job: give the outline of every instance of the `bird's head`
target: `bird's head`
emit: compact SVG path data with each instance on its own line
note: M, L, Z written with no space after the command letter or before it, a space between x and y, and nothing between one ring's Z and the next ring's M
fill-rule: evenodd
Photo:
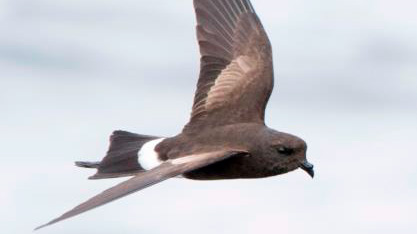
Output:
M272 131L270 137L271 141L269 143L269 151L273 158L272 166L274 171L280 174L286 173L295 170L299 168L303 170L309 174L313 179L314 175L313 164L309 163L306 158L307 145L305 141L298 137L290 134L280 132Z

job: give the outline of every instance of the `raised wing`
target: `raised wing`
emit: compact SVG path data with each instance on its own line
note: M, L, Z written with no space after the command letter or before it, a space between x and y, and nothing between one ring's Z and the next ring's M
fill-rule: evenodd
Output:
M35 229L36 230L40 229L58 222L75 216L123 197L165 180L182 174L214 163L226 159L240 152L222 150L220 151L210 152L190 155L167 161L152 170L142 173L103 192L65 213L61 216Z
M204 127L210 127L235 123L244 123L251 122L264 123L264 114L266 105L273 88L273 72L271 47L267 36L249 0L194 0L195 9L197 17L197 34L201 56L201 68L190 121L183 131L191 131L200 129Z

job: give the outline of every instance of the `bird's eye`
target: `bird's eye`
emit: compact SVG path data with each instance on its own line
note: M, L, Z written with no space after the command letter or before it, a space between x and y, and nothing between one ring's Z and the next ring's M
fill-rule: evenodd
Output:
M278 153L285 155L291 155L293 153L293 149L292 149L285 147L281 146L277 148Z

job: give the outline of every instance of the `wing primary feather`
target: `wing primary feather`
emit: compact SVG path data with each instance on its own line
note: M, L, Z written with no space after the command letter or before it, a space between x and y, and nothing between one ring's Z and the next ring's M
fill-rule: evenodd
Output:
M232 1L235 6L237 9L239 13L239 15L244 12L241 7L240 4L238 4L236 0L234 0Z
M232 59L232 54L228 52L230 50L225 50L224 48L213 43L212 43L205 41L199 41L200 49L200 53L204 56L209 55L207 56L212 56L214 55L220 57L224 59Z
M233 29L236 25L236 20L237 20L236 16L234 16L232 11L231 10L229 5L224 3L224 1L220 0L217 1L220 3L221 7L225 12L233 25Z
M222 17L224 21L227 25L229 27L229 31L233 32L234 25L232 23L230 18L225 14L224 9L223 7L217 5L216 2L217 1L209 1L213 7L214 8L217 10L213 12L218 12L218 14Z
M252 13L256 13L254 8L251 2L252 1L247 1L247 3L249 6L250 10Z
M173 160L169 160L157 167L147 172L138 175L132 178L106 190L74 208L55 219L47 223L36 228L35 230L37 230L75 216L126 196L175 176L203 167L230 157L242 151L226 150L220 150L211 152L195 154L184 156L183 161L181 158Z
M209 4L207 6L206 4L207 10L212 17L216 20L218 24L222 26L223 29L229 33L233 30L233 26L229 24L228 20L227 19L223 14L221 10L216 4L214 1L205 1ZM227 27L229 28L226 28Z
M240 0L241 5L244 10L244 12L246 12L250 11L247 5L245 4L246 0Z
M220 48L229 53L231 56L233 47L231 43L227 41L223 41L226 43L223 43L219 42L217 37L216 36L216 35L211 34L208 32L202 27L198 25L197 28L198 33L197 34L198 39L200 43L206 43ZM204 55L205 54L212 52L211 49L208 51L204 51ZM205 49L203 45L202 49Z
M232 44L233 40L232 38L233 38L230 32L225 31L223 27L219 25L217 21L214 19L212 17L209 13L199 8L197 9L196 9L198 24L199 25L205 29L203 30L205 30L211 34L217 35L229 44Z
M224 38L230 41L232 41L233 36L230 31L226 29L224 25L217 19L219 17L215 17L214 12L217 12L206 8L209 6L205 5L205 4L201 4L196 10L198 18L199 23L201 23L201 25L208 26L212 26L216 28L218 32L228 36ZM207 23L202 22L203 17ZM198 10L200 10L199 14Z
M225 1L225 4L228 5L230 11L228 12L232 13L232 15L235 21L235 25L238 19L238 15L240 15L235 11L236 10L232 8L234 7L230 4L230 1Z

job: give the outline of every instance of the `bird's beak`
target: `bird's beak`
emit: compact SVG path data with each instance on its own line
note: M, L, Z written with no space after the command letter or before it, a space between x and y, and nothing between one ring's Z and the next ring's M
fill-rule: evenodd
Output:
M313 179L314 177L314 169L313 171L314 165L305 160L306 161L301 162L300 167L302 169L308 173Z

